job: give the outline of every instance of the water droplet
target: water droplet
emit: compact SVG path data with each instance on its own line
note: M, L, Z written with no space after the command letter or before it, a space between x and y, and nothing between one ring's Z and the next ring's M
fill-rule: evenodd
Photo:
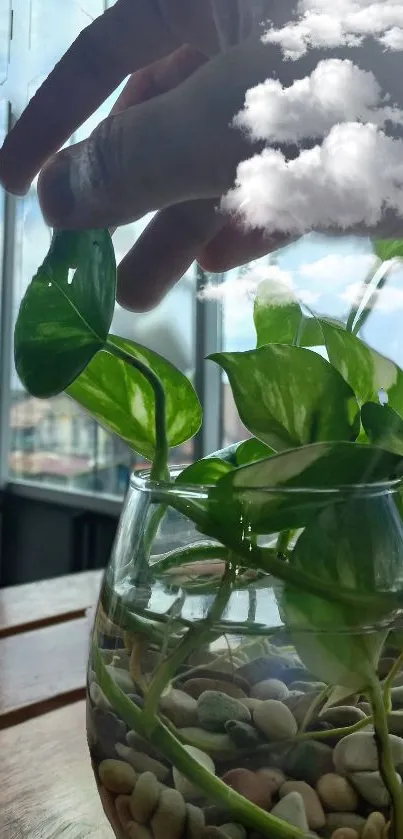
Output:
M380 404L383 405L387 405L388 403L388 395L386 391L382 388L380 388L378 392L378 396Z

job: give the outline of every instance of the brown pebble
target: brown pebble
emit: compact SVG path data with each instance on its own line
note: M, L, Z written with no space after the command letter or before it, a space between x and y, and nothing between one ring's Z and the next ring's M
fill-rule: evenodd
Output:
M130 798L130 809L133 820L141 824L145 824L150 818L156 809L160 795L160 785L154 774L148 771L139 776L135 787Z
M371 813L366 822L361 835L361 839L382 839L383 832L385 828L386 824L386 820L382 813L376 811Z
M203 667L198 667L191 675L191 679L198 678L206 678L215 681L218 679L223 682L230 683L239 687L247 695L250 689L247 680L238 675L232 670L230 672L226 672L221 669L219 670L215 670L211 668Z
M240 794L257 806L266 809L270 807L272 803L271 799L272 791L264 777L247 769L241 768L228 770L222 778L225 783Z
M186 839L201 839L202 832L205 824L205 817L202 809L190 803L189 802L186 806L187 813L186 818L185 835Z
M263 778L268 785L269 789L273 794L279 790L282 785L286 782L286 777L282 771L276 768L268 768L264 767L266 768L261 768L256 771L257 775Z
M126 836L130 839L153 839L151 831L146 827L135 822L131 822L126 825L125 832Z
M303 781L286 781L279 790L280 799L285 798L289 793L296 792L300 794L303 800L309 828L316 829L320 829L324 827L325 823L325 814L317 792L308 784Z
M101 782L107 790L120 794L127 794L131 793L136 783L137 777L134 768L127 763L123 761L112 759L106 759L99 764L98 772Z
M225 839L225 835L222 830L221 830L216 826L207 826L202 830L201 835L201 839Z
M347 828L339 828L332 834L331 839L359 839L359 834L355 829L346 827Z
M343 776L335 772L325 774L317 781L316 790L324 806L331 811L354 812L358 807L359 803L359 799L356 791L348 780Z
M170 839L180 839L184 828L186 817L186 806L182 795L176 790L169 788L162 791L157 809L151 821L151 825L154 839L165 839L169 836Z
M228 695L234 698L241 699L245 698L246 694L239 686L234 684L231 682L217 679L199 678L194 678L185 682L182 687L185 692L197 700L204 691L219 691Z
M122 826L125 827L125 825L133 820L129 804L130 804L130 796L126 795L119 795L115 800L115 806L118 818Z

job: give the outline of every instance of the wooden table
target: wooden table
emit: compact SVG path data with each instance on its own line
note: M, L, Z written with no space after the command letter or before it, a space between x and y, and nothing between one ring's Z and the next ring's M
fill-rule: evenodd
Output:
M0 839L112 839L112 832L104 816L92 774L85 735L85 669L93 607L97 599L101 577L100 572L89 572L42 582L0 590Z

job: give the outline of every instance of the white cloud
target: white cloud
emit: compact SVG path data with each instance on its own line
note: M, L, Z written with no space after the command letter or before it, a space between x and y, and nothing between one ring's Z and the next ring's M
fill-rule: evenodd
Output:
M343 254L331 253L312 262L303 264L298 271L301 280L309 283L315 288L319 285L322 294L340 289L345 287L346 283L351 283L366 276L371 268L374 264L375 258L372 253L352 254Z
M303 151L294 160L287 160L282 152L269 148L239 165L235 186L223 200L223 208L240 215L247 228L261 228L271 232L277 231L301 234L310 230L337 228L344 230L360 225L372 227L379 223L385 210L390 209L403 216L403 141L390 138L375 125L351 122L334 125L321 145Z
M243 300L254 300L257 290L260 285L260 296L269 296L278 305L286 305L290 299L294 299L294 284L291 274L275 265L262 265L257 264L239 273L233 272L230 277L220 284L210 282L197 294L200 300L215 300L231 304L238 303Z
M315 70L307 77L295 80L289 87L285 87L277 80L269 79L247 92L244 109L235 118L234 123L237 127L242 128L255 139L279 142L298 142L307 138L323 138L333 126L341 122L361 121L374 123L381 127L388 121L403 123L403 111L382 103L381 89L373 73L362 70L349 60L331 59L319 62Z
M403 310L403 288L399 288L394 286L386 286L376 295L374 302L371 302L371 308L376 311L387 313ZM346 290L340 295L345 302L350 304L355 302L360 291L360 283L355 283L348 286Z

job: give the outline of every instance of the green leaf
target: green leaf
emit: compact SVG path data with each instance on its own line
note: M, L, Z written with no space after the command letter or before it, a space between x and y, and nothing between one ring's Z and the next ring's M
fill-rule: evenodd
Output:
M379 400L379 392L384 390L388 397L388 404L397 410L403 412L403 373L397 365L384 356L372 349L359 338L349 332L342 330L326 321L320 320L321 326L330 363L336 368L353 390L359 403Z
M391 493L364 494L360 497L353 496L344 502L329 505L311 520L297 541L291 559L293 566L308 573L337 588L343 586L361 593L375 594L401 590L403 579L403 525L396 503L396 497ZM319 678L357 690L365 688L376 669L381 648L386 636L384 631L379 633L371 631L383 622L391 622L394 616L393 612L386 612L382 601L378 610L372 605L369 614L327 601L286 584L278 599L283 617L292 631L292 636L298 652L304 662Z
M43 264L31 282L21 303L15 329L14 346L16 370L25 388L34 396L46 398L60 393L68 387L104 345L109 331L115 305L116 267L113 247L108 230L90 230L81 232L58 232L54 235L50 249ZM71 282L69 282L69 269L78 266Z
M259 285L256 294L254 306L254 320L257 336L257 347L268 344L277 343L293 344L298 334L303 316L299 303L293 292L285 286L266 280Z
M243 532L249 528L254 532L268 534L304 526L317 511L341 497L339 488L394 479L402 467L402 459L393 453L371 446L345 442L335 442L310 445L281 453L233 471L222 478L210 492L209 507L212 516L227 526Z
M370 402L363 405L361 411L361 418L363 426L370 442L383 448L403 456L403 419L392 409L387 405L381 405Z
M153 389L139 371L107 352L101 352L96 355L77 380L66 391L103 426L119 436L136 451L147 459L152 460L155 452L155 403ZM166 414L168 442L170 446L177 446L194 436L201 424L201 407L197 396L189 380L169 362L154 352L129 340L110 335L107 341L147 365L160 379L166 394Z
M212 458L218 458L235 466L237 465L237 452L238 448L242 445L242 440L241 442L237 442L231 445L207 455L205 459Z
M224 369L228 376L241 420L251 433L275 450L280 450L306 444L328 440L354 440L359 431L359 417L358 406L353 392L340 375L326 360L312 351L298 347L276 344L241 353L216 353L209 357Z
M176 483L191 485L194 484L208 486L216 484L219 479L234 469L233 465L217 457L209 457L195 462L186 468L176 479Z
M242 466L264 459L273 454L273 450L260 441L255 438L252 438L241 443L236 452L237 465Z
M382 240L373 240L374 251L377 257L383 261L387 261L396 258L403 258L403 239L386 239Z

